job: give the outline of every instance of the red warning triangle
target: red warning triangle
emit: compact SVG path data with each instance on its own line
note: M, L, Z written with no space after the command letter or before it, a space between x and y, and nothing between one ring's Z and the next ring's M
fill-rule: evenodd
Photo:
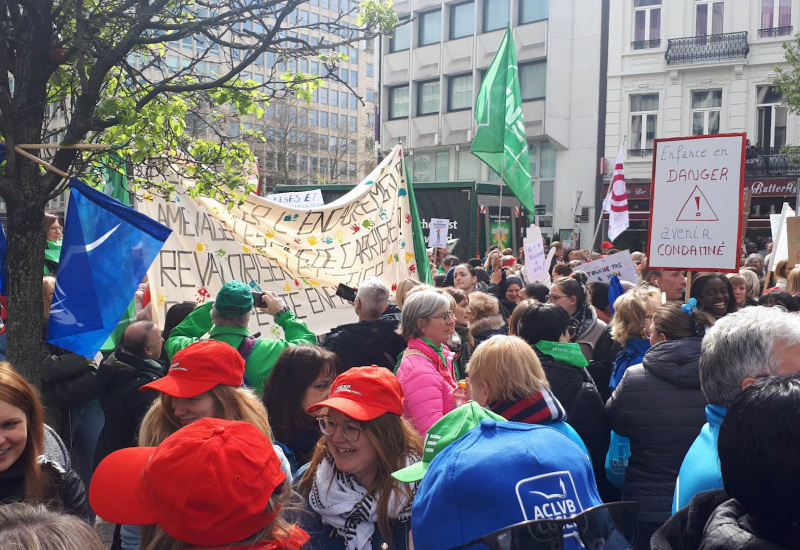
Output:
M700 188L696 185L684 205L675 221L720 221Z

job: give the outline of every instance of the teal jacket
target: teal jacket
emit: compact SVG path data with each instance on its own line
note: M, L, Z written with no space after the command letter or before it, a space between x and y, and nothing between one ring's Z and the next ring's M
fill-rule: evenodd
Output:
M698 493L704 491L723 488L720 466L717 447L720 425L726 414L726 408L718 405L708 405L705 409L707 423L702 427L701 432L688 451L682 463L677 480L673 499L672 514L689 504L690 500Z
M256 393L260 396L265 382L281 353L290 346L301 344L317 345L317 336L307 328L304 322L298 319L292 311L286 309L275 318L275 322L283 329L285 338L276 340L262 337L257 341L247 359L245 367L245 375ZM213 326L211 316L212 302L206 302L191 312L180 324L173 328L168 339L164 344L170 359L180 350L199 340L207 332L210 339L223 341L236 349L249 334L249 329L230 326Z

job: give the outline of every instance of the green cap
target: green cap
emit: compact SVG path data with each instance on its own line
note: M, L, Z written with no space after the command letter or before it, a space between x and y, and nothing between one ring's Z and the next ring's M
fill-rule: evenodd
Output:
M422 460L395 472L390 475L402 482L409 483L418 481L422 479L434 457L452 443L480 424L482 419L491 418L497 421L506 421L503 417L483 408L477 402L471 401L445 415L428 430L424 443Z
M225 283L217 294L214 305L214 308L224 317L235 317L243 315L252 310L254 303L250 287L244 283L236 280L232 280Z

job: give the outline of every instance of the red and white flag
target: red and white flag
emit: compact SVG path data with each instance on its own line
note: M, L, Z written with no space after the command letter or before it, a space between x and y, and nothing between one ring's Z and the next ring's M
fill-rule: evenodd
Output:
M629 218L626 186L624 172L623 149L620 147L610 187L607 195L603 202L603 210L609 213L609 217L608 234L609 240L613 241L629 227Z

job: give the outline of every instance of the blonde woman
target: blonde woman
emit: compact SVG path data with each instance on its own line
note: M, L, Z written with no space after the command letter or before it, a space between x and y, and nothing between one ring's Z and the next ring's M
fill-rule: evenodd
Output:
M612 337L623 349L616 358L609 384L609 390L613 392L618 385L628 367L641 363L643 357L650 347L649 334L649 327L654 313L660 305L658 289L650 287L639 287L618 297L614 304L615 315L612 327Z
M800 266L795 266L789 273L787 277L786 286L786 292L796 297L800 296Z

